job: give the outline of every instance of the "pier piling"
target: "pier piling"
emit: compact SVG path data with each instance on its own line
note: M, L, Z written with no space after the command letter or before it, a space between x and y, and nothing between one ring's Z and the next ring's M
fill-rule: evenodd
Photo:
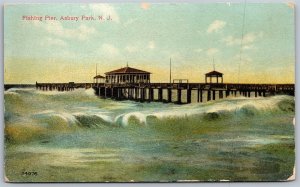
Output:
M213 100L217 99L216 98L216 91L214 90L212 91L213 95Z
M219 99L222 99L223 97L223 90L219 90Z
M191 91L192 91L189 87L187 90L187 103L191 103Z
M177 103L180 104L182 103L181 98L181 90L179 87L177 90Z
M207 101L210 101L211 99L211 91L209 90L207 90Z
M172 102L172 89L170 88L167 89L168 95L168 101L169 103Z
M158 88L158 100L160 103L163 99L163 92L162 88Z

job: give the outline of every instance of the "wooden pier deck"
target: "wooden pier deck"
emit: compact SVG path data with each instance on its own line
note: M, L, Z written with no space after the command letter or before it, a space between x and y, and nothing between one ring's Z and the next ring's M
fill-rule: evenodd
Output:
M141 102L152 102L154 101L159 102L183 104L192 102L192 95L196 98L196 102L201 102L225 98L231 96L235 96L256 97L260 96L264 97L272 95L283 94L295 96L295 84L240 84L224 83L220 84L192 83L141 83L137 84L133 83L123 84L90 83L77 83L71 82L69 83L36 83L36 89L48 91L56 90L59 91L71 91L77 88L92 88L95 90L95 94L103 98L109 98L117 100L133 100ZM182 101L184 97L186 101Z

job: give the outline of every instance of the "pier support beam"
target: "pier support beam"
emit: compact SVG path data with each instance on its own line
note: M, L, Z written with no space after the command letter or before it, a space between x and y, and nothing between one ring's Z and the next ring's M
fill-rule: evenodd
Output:
M126 99L129 99L129 88L125 88L124 91L125 89Z
M207 90L207 101L210 101L211 99L211 91L209 90Z
M168 97L168 101L169 103L172 102L172 89L170 88L167 89L168 95L167 93Z
M127 88L127 97L130 101L131 97L131 88Z
M138 99L141 99L142 95L141 97L142 92L141 88L138 88L138 93L137 91L138 95Z
M134 88L134 99L137 100L138 100L138 88Z
M120 100L122 96L121 95L121 88L117 88L117 99Z
M226 90L226 97L228 97L230 93L230 90Z
M96 92L99 97L101 92L101 87L98 87L98 92Z
M181 89L177 89L177 103L179 104L183 103L181 101Z
M111 89L111 98L114 99L116 98L116 93L115 95L116 90L113 86Z
M140 102L144 102L145 98L145 95L144 88L141 88L140 91L141 92L140 95L141 95Z
M222 99L223 97L223 90L219 90L219 99Z
M104 93L105 87L100 87L99 94L99 96L104 96Z
M153 101L154 99L154 93L153 88L149 88L149 101Z
M162 88L158 88L158 101L162 102L163 98L163 92Z
M245 92L244 91L240 91L242 96L245 96Z
M134 88L130 88L131 92L131 99L134 100L134 93L135 95L134 90L135 92Z
M116 87L115 89L114 87L115 93L115 97L117 100L121 99L120 96L121 98L120 89L121 88Z
M189 87L187 90L187 103L191 103L191 91L192 91Z
M204 90L200 89L200 101L202 104L203 100L203 91Z
M213 100L217 99L216 98L215 95L216 97L216 91L214 90L212 91L213 95Z
M143 89L144 101L146 100L147 93L146 95L146 88Z

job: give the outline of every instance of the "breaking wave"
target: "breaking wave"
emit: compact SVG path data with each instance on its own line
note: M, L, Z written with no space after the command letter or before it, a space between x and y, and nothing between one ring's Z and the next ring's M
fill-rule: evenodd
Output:
M252 118L262 115L268 116L280 113L288 113L293 114L295 107L294 97L288 96L281 96L250 98L241 97L237 98L231 98L204 103L196 103L185 105L181 105L157 103L141 103L130 101L118 101L99 99L94 93L92 89L85 90L79 89L72 92L58 92L38 91L34 89L10 89L4 92L5 104L5 131L6 139L14 142L31 140L49 135L49 132L66 132L72 130L95 128L105 128L134 127L156 125L163 125L171 122L176 124L176 120L181 123L185 121L193 120L200 128L203 123L212 121L233 120L237 118Z

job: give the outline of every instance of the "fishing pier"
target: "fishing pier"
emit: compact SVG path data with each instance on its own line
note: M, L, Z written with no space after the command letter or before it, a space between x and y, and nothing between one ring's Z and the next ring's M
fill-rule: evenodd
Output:
M98 83L58 83L54 84L50 83L36 83L36 89L47 91L71 91L77 88L93 88L98 97L117 100L132 100L140 102L158 102L182 104L192 103L192 97L194 102L207 102L213 100L221 99L229 97L237 97L241 96L248 97L265 97L279 94L294 95L294 84L226 84L222 83L218 84L202 83L140 83L120 84Z
M198 103L221 99L228 97L237 97L241 96L248 97L265 97L279 94L294 95L295 88L294 84L243 84L223 83L223 74L215 70L205 74L205 83L191 83L186 79L174 79L171 83L171 72L170 75L170 83L150 83L150 77L151 73L149 72L129 67L127 67L104 73L106 76L96 75L93 83L76 83L72 82L66 83L36 83L36 89L40 90L49 91L57 90L58 91L71 91L77 88L93 88L96 95L102 98L108 98L116 100L132 100L142 102L158 102L182 104L193 103L198 102Z

